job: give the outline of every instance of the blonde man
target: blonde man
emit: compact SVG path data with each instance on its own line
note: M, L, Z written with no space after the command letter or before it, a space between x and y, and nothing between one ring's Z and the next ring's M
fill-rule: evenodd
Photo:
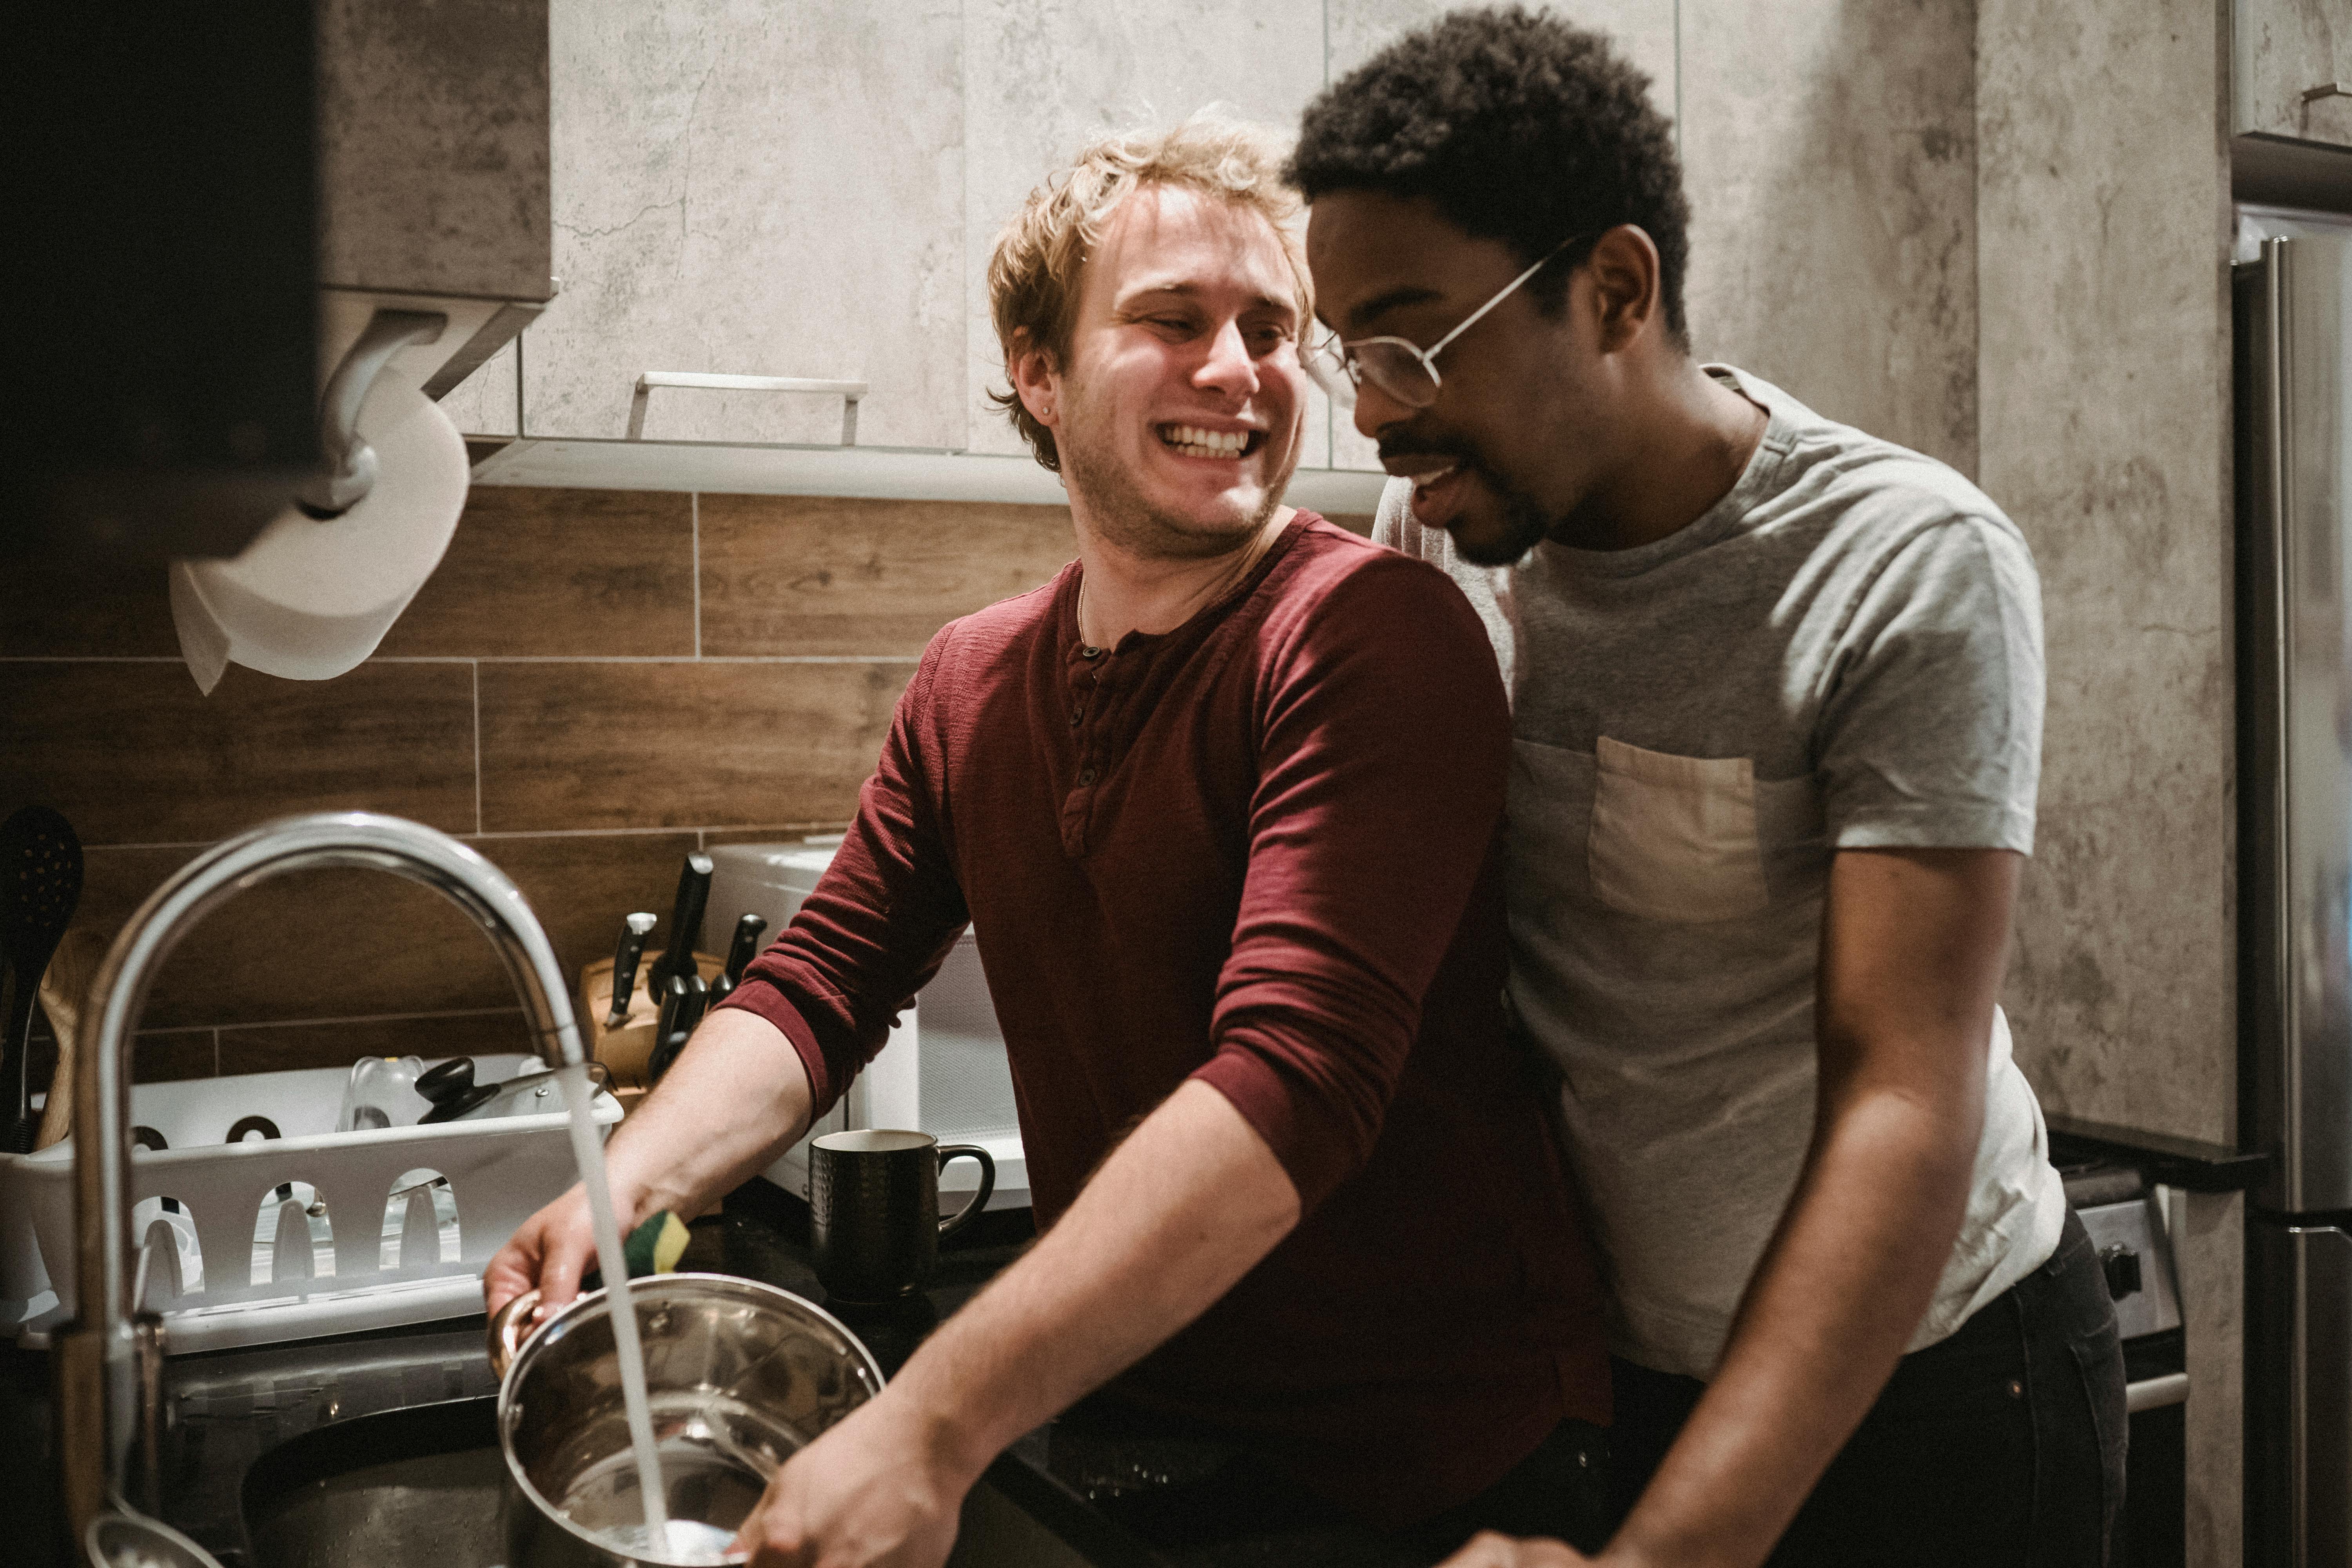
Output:
M974 927L1011 1058L1041 1240L915 1353L886 1392L783 1467L742 1533L760 1564L939 1564L947 1555L963 1494L1000 1450L1086 1396L1096 1429L1184 1435L1230 1460L1190 1530L1318 1524L1400 1531L1431 1558L1485 1523L1585 1535L1600 1512L1593 1423L1606 1417L1595 1280L1543 1121L1500 1027L1501 901L1493 857L1509 743L1500 680L1475 614L1444 575L1279 502L1301 441L1308 286L1274 149L1246 128L1197 121L1165 135L1104 141L1034 195L1000 240L990 274L1014 424L1068 488L1079 557L1047 585L944 627L910 682L848 836L814 895L611 1144L612 1184L630 1223L661 1207L693 1214L766 1164L835 1100L968 921ZM568 1300L591 1248L577 1194L530 1221L486 1276L492 1308L531 1283Z

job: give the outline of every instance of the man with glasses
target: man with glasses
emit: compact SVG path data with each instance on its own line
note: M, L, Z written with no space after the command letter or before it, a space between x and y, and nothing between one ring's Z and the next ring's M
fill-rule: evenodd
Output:
M1378 536L1451 572L1486 619L1512 696L1515 752L1507 812L1514 1023L1558 1065L1568 1145L1612 1279L1618 1531L1597 1562L1633 1564L2103 1563L2120 1504L2124 1406L2116 1325L2095 1256L2048 1161L2042 1121L1996 1005L2018 873L2032 843L2043 681L2036 578L2023 538L1989 499L1947 467L1822 417L1751 374L1691 358L1681 300L1686 215L1670 125L1648 104L1647 83L1593 33L1516 10L1459 13L1389 47L1309 107L1291 173L1312 205L1308 245L1335 384L1392 474ZM1456 1564L1580 1563L1568 1546L1484 1536Z

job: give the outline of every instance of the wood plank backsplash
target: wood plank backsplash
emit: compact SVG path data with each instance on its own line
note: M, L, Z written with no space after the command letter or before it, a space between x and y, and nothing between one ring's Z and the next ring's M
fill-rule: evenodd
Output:
M49 566L0 576L0 816L33 800L61 809L85 841L89 873L79 921L110 936L153 888L211 841L280 814L352 807L404 815L459 836L512 877L533 903L574 984L581 963L608 954L622 914L638 908L667 914L681 857L694 847L839 827L847 819L917 655L945 621L1044 582L1075 552L1066 508L488 488L475 490L445 561L370 661L332 682L286 682L234 665L207 699L178 659L163 574ZM489 945L453 906L403 879L341 869L291 875L240 895L191 934L158 976L144 1016L136 1071L147 1079L345 1064L362 1055L524 1049L519 1010ZM705 945L731 923L734 910L711 910Z

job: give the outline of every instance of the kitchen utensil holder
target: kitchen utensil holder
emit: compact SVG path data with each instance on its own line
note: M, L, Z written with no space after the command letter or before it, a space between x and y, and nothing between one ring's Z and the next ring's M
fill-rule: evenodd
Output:
M648 1064L655 1047L660 999L653 994L645 976L660 953L648 951L643 957L626 1016L619 1026L607 1025L612 994L613 959L593 961L583 967L578 994L578 1011L584 1052L591 1060L604 1063L611 1072L615 1088L629 1100L647 1087ZM706 983L723 973L724 959L698 950L695 955L698 969Z
M132 1086L131 1121L158 1131L170 1147L135 1152L131 1163L135 1201L175 1200L180 1212L156 1203L143 1237L144 1303L162 1312L173 1353L248 1346L467 1316L479 1312L481 1268L522 1222L577 1180L563 1112L336 1133L333 1130L350 1070L333 1067ZM72 1142L70 1139L29 1155L0 1156L0 1330L37 1348L75 1314ZM541 1067L535 1056L477 1055L483 1078L503 1079ZM257 1114L283 1131L282 1138L222 1142L230 1126ZM598 1123L607 1129L621 1118L620 1103L602 1091L593 1100ZM447 1238L440 1222L446 1199L455 1199L456 1237Z

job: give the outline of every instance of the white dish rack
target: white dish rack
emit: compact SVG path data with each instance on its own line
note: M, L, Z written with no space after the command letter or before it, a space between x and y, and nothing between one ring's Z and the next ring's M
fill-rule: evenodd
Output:
M131 1124L159 1132L169 1148L132 1152L133 1236L141 1241L142 1303L163 1314L169 1350L179 1352L263 1344L453 1318L480 1311L479 1272L520 1223L577 1179L565 1115L556 1111L360 1131L334 1131L350 1070L324 1068L132 1086ZM36 1348L76 1314L71 1140L32 1154L0 1156L0 1330ZM502 1080L541 1067L535 1057L491 1054L475 1057L479 1081ZM249 1116L267 1117L282 1136L227 1143L230 1129ZM605 1131L622 1116L618 1101L600 1089L593 1104Z

